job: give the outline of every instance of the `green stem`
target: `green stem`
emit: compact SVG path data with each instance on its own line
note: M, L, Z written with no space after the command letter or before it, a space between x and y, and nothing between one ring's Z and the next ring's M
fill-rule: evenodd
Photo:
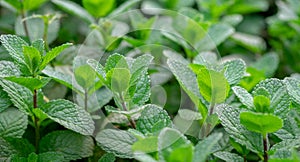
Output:
M121 100L121 104L122 106L125 111L128 111L128 109L126 105L125 101L122 95L123 94L119 94L119 96ZM129 120L130 124L132 127L132 128L136 129L136 124L134 120L129 116L127 116L128 120Z
M24 21L25 17L26 14L25 13L24 7L21 11L22 22L26 37L30 38L29 37L29 33L27 23L25 19Z
M268 134L265 134L263 138L264 153L264 162L268 162Z
M48 29L49 25L48 20L46 20L48 21L44 20L44 28L43 35L43 39L45 43L45 49L47 53L49 50L49 45L47 40L48 38Z
M40 131L39 118L35 115L34 116L35 133L35 143L36 151L38 151L39 142L40 138ZM33 93L33 107L36 108L38 107L37 102L37 90L35 89Z

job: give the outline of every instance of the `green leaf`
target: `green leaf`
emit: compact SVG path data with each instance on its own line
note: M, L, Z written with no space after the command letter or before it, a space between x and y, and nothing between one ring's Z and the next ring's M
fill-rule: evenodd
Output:
M17 138L21 138L23 134L24 134L27 127L28 122L27 115L22 112L18 110L13 108L10 108L0 113L0 137L6 138L7 137Z
M208 70L208 69L201 65L193 64L190 65L191 68L197 76L198 86L199 86L201 95L203 96L206 101L213 103L220 103L224 102L227 97L229 93L230 88L229 84L223 74L223 73L212 70Z
M234 153L223 151L218 152L214 153L214 157L215 156L225 161L238 162L243 162L244 160L242 157Z
M264 72L266 77L272 77L276 71L279 65L279 58L277 54L275 53L270 53L263 55L263 56L251 65L251 67L253 67L259 70Z
M132 74L131 78L130 79L130 86L128 90L129 93L131 97L131 101L135 104L140 105L142 105L149 100L151 91L150 88L150 78L147 72L147 68L146 67L140 70L143 70L141 71L139 70Z
M240 86L244 88L248 91L251 91L258 83L264 79L265 79L265 75L264 72L258 70L252 67L248 67L246 71L248 74L248 76L245 76L240 82Z
M30 109L32 106L32 100L33 96L29 89L26 88L16 83L5 80L0 80L0 84L3 88L3 90L7 93L10 98L10 99L14 105L15 106L20 110L26 113L26 114L30 114L31 113Z
M241 103L247 107L249 109L253 109L254 107L253 102L253 98L250 93L248 93L246 89L243 88L238 86L234 86L233 88L232 86L232 89L235 94L239 99Z
M45 161L60 162L65 160L65 159L62 153L56 152L44 152L46 153L42 153L38 154L38 161L41 162Z
M266 48L266 44L264 40L260 37L253 35L237 32L235 32L231 37L236 43L240 45L253 52L254 53L262 53Z
M256 110L256 112L267 113L272 113L272 110L270 108L270 100L269 98L262 95L259 95L254 97L254 102L253 102L255 106Z
M292 100L294 102L300 105L300 81L292 78L286 78L285 77L284 82L286 85L288 93Z
M1 35L0 38L0 40L2 44L9 53L10 55L13 59L15 63L19 66L21 71L26 74L30 71L29 70L26 66L25 60L24 59L23 50L23 46L28 46L28 42L27 44L24 40L17 36L13 35Z
M76 3L68 0L60 1L62 0L51 0L52 2L53 3L61 8L65 11L82 19L88 23L91 24L95 22L94 18L89 14L86 10Z
M138 70L145 67L148 67L152 61L154 57L148 54L144 54L144 55L137 57L132 64L132 65L130 69L131 73L134 73Z
M119 6L117 6L119 7L115 9L106 17L113 17L121 14L125 12L131 8L131 7L135 5L139 2L141 1L139 0L130 0L126 1Z
M107 60L106 59L105 69L106 73L110 71L111 69L116 68L122 68L129 69L127 62L124 56L123 56L119 54L115 53L115 54L109 56Z
M94 131L95 128L94 123L89 113L87 113L84 109L69 101L61 99L57 99L59 100L53 100L41 106L40 108L43 112L47 114L49 118L62 125L67 128L84 135L92 135Z
M270 96L271 103L270 107L274 110L274 114L277 116L281 117L285 117L289 111L290 101L289 95L288 94L287 89L283 81L279 80L280 79L270 78L272 79L267 79L262 81L254 87L253 94L254 94L262 87L266 89Z
M141 151L145 153L152 153L158 151L158 138L155 136L149 136L151 137L147 137L143 139L139 140L132 145L132 150L135 151Z
M188 95L196 106L199 106L200 111L202 116L206 116L207 112L207 109L204 107L200 107L199 104L201 103L200 98L203 102L204 99L201 96L199 92L196 75L194 74L192 70L188 68L188 65L175 61L177 60L168 59L167 63L170 68L170 69L175 76L180 85Z
M91 14L95 17L102 17L107 15L110 11L114 9L115 4L115 0L106 1L104 0L96 0L98 1L92 0L83 0L82 2L85 9Z
M276 116L271 114L266 114L251 112L241 112L240 115L240 120L241 124L247 128L248 130L266 135L268 133L272 133L277 131L281 128L283 127L283 120Z
M4 0L5 2L9 4L16 9L16 10L21 11L22 7L22 3L20 1L10 0Z
M137 152L135 153L134 154L134 158L139 161L150 162L159 162L156 160L148 154L141 152Z
M111 76L111 83L110 81L111 86L111 90L114 92L121 94L129 88L130 77L131 75L129 70L124 68L115 68L110 71L111 74L107 74Z
M175 162L173 161L180 162L192 162L193 152L194 154L194 148L192 144L188 144L190 145L184 145L180 147L174 149L171 153L168 159L166 160L169 162Z
M19 69L13 62L1 60L0 63L0 77L16 76L22 75L21 74L21 73Z
M234 59L236 60L231 60L224 63L223 64L225 71L224 73L225 77L230 85L234 85L239 83L241 79L245 76L246 70L246 65L244 61L240 59Z
M0 113L5 110L10 106L12 105L12 103L8 95L3 89L0 85Z
M33 90L36 90L41 88L45 86L51 79L51 78L39 76L37 78L27 77L16 77L12 76L14 77L5 77L5 79L11 81L27 88L33 92Z
M216 107L218 115L222 125L226 131L234 140L242 145L244 145L250 150L256 153L262 153L263 151L263 145L262 141L263 141L261 134L260 134L253 132L248 131L247 129L240 124L240 120L239 117L240 113L240 109L238 108L234 108L230 106L226 105L220 105Z
M29 10L36 9L37 8L47 1L49 0L37 0L39 1L33 0L25 0L23 1L24 9L28 11Z
M94 70L88 65L81 65L83 66L76 67L74 72L76 81L77 81L77 83L85 89L88 89L95 85L96 74Z
M1 138L0 136L0 160L3 161L8 160L11 155L15 154L22 157L26 157L31 153L35 151L35 149L33 145L27 140L23 138Z
M106 73L104 67L95 60L93 59L89 59L88 61L87 59L87 64L91 66L95 71L99 79L104 83L105 83Z
M41 62L41 57L42 57L40 52L34 47L28 46L23 46L23 50L25 62L27 64L28 68L33 76L34 75L35 75L37 71L38 72L39 69L38 69Z
M139 118L136 124L137 124L137 130L143 133L144 134L149 134L156 133L163 129L165 127L166 127L170 126L172 122L166 111L160 107L159 107L155 105L146 105Z
M64 156L64 160L68 161L75 160L91 156L93 155L94 143L92 137L88 136L84 136L80 134L71 131L65 130L63 131L55 131L50 133L43 137L40 141L39 148L39 152L44 153L51 151L49 152L57 152L63 155Z
M180 132L178 130L166 127L160 133L158 137L158 145L159 155L160 159L163 159L167 160L175 149L176 149L183 146L189 145L191 144L189 140Z
M136 138L133 135L126 131L120 130L109 129L105 129L98 133L96 137L96 141L98 142L102 149L109 153L113 153L116 156L122 158L131 158L133 157L133 153L131 149L132 145L136 142Z
M50 77L54 80L64 85L69 88L70 88L76 92L82 94L84 94L84 90L77 84L75 84L72 80L72 76L68 74L66 74L56 71L49 67L46 67L42 72L46 75Z
M203 140L199 142L198 143L195 147L195 152L193 158L193 162L205 162L206 159L208 155L210 155L213 148L222 137L222 134L220 133L216 133L218 134L213 134L209 136Z
M278 137L283 140L288 139L298 139L300 136L300 128L299 128L297 123L294 117L291 114L293 113L289 113L289 114L285 120L284 119L284 124L282 128L276 132L274 134Z
M116 159L114 154L110 153L107 153L103 155L98 161L99 162L114 162Z
M47 66L50 61L51 61L57 56L65 49L71 46L73 44L71 43L65 43L65 44L58 46L52 49L48 52L47 52L45 56L43 56L42 61L40 65L40 70L42 70Z
M42 57L44 55L44 51L45 49L44 45L45 47L44 42L42 39L39 39L32 42L32 47L33 47L37 49L41 55Z

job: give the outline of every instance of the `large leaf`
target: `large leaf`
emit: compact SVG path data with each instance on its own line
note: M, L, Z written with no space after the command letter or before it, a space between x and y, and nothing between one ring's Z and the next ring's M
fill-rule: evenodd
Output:
M40 1L32 0L25 0L23 1L24 5L23 3L24 7L25 10L30 10L38 8L40 6L47 1L49 0L38 0Z
M23 51L23 46L28 46L28 43L24 41L24 40L17 36L13 35L1 35L0 38L0 40L2 44L9 53L10 55L13 59L15 63L19 66L21 71L26 74L29 74L29 70L27 66L26 65L24 58Z
M3 60L1 61L0 62L0 77L18 76L21 74L20 70L18 68L13 62Z
M289 111L290 101L286 86L285 86L284 82L278 79L273 78L271 79L267 79L262 81L254 87L253 94L260 90L261 87L266 89L269 94L269 97L271 101L271 103L270 107L274 110L274 114L277 116L281 117L285 117Z
M65 11L80 18L84 20L89 24L94 23L95 20L94 19L86 10L76 3L68 0L60 1L62 0L52 0L52 2L61 8Z
M77 84L72 81L72 76L67 74L66 74L56 71L53 69L49 67L46 67L42 72L56 81L75 91L75 92L83 94L84 92L82 88Z
M17 155L13 155L13 157L9 160L16 162L16 161L19 162L24 162L22 161L26 162L30 161L31 162L40 162L47 161L56 162L60 162L65 161L63 154L56 152L48 152L42 153L37 155L37 154L33 152L34 153L29 154L27 158L26 157L22 157Z
M248 34L236 32L231 37L235 42L246 48L254 53L261 53L266 49L266 45L264 40L260 37Z
M282 128L276 132L274 134L278 137L283 140L290 139L298 139L300 136L300 128L299 128L297 123L295 119L291 114L291 112L284 121L284 124Z
M210 155L213 148L218 142L222 137L222 134L220 133L216 133L218 134L213 134L209 136L203 140L199 142L198 143L195 147L195 152L193 158L193 162L205 162L206 159L208 155Z
M14 83L10 81L4 80L0 80L0 84L3 88L3 89L8 95L13 104L22 111L28 114L30 114L30 109L32 106L33 95L32 94L30 90L16 83Z
M105 150L107 152L112 153L117 156L123 158L131 158L133 157L133 153L131 149L132 145L136 142L136 138L133 135L126 131L120 130L109 129L105 129L97 134L96 139L96 141L100 144L101 148Z
M35 151L35 149L33 145L30 142L23 138L1 138L0 136L0 161L5 161L9 159L13 154L24 157L26 157L31 153Z
M291 78L286 78L285 77L284 82L286 85L288 92L289 95L294 102L300 105L300 80L295 79Z
M122 94L122 92L127 91L128 87L129 89L129 84L131 75L129 70L124 68L115 68L111 70L111 74L108 74L108 78L109 76L111 80L110 85L111 83L111 89L114 93L115 92L119 94Z
M39 52L35 47L27 46L23 46L23 50L25 62L32 75L36 75L36 72L38 72L38 69L41 61L42 53Z
M61 99L57 99L59 100L53 100L45 104L40 107L43 112L47 114L49 118L62 125L67 128L84 135L92 135L94 131L95 128L94 123L89 113L87 113L84 109L69 101Z
M142 68L141 71L139 70L132 74L132 76L130 79L130 86L128 90L129 93L131 97L131 99L133 103L138 105L142 105L149 100L150 94L150 78L147 72L147 68L145 67L146 68Z
M0 137L4 137L21 138L23 134L24 134L27 127L28 122L27 115L22 112L18 110L13 108L10 108L0 113Z
M223 74L223 73L212 70L210 70L201 65L193 64L192 63L191 68L197 75L197 80L201 95L203 96L206 101L213 103L220 103L224 102L227 97L229 93L230 87L228 82Z
M11 105L12 105L12 103L8 95L3 89L0 85L0 113L6 109Z
M235 94L239 99L241 103L247 107L249 109L253 109L254 107L253 102L253 98L250 93L247 92L247 90L241 87L237 86L233 87L232 88L232 89Z
M41 153L45 153L50 151L57 152L63 155L65 161L75 160L91 156L93 155L94 143L92 137L88 136L84 136L80 134L70 131L66 130L64 131L55 131L48 134L41 139L39 146L39 150Z
M230 162L228 161L233 162L243 162L244 160L242 157L234 153L222 151L214 153L214 157L215 156L225 161Z
M250 112L241 112L240 115L240 120L241 124L247 128L249 130L254 132L261 133L264 135L268 134L266 133L271 133L275 132L281 128L282 128L283 124L283 120L276 116L271 114L267 114Z
M243 78L246 72L246 65L244 61L240 59L234 59L236 60L231 60L226 62L223 64L225 71L224 73L225 77L230 85L238 84L242 78Z
M65 49L71 46L73 44L69 43L65 43L65 44L59 46L52 49L48 52L46 54L42 59L42 61L40 65L40 70L42 70L47 66L50 61L51 61L57 56Z
M166 111L160 107L159 107L155 105L146 105L139 118L137 122L137 130L145 134L149 134L156 133L165 127L166 127L170 126L172 122Z
M226 105L221 105L217 107L217 113L221 122L221 123L225 129L233 139L237 142L243 145L244 145L250 150L257 153L262 153L263 151L263 146L262 142L263 140L261 135L257 133L248 131L247 129L240 124L240 119L237 117L241 114L239 108L234 108L230 106Z
M52 78L38 76L37 78L27 77L16 77L12 76L14 77L7 77L4 79L11 81L27 88L33 92L33 91L41 88L45 86L51 79Z
M78 84L85 89L88 89L95 85L96 74L94 70L88 65L81 65L83 66L76 67L74 72L75 74L75 78Z

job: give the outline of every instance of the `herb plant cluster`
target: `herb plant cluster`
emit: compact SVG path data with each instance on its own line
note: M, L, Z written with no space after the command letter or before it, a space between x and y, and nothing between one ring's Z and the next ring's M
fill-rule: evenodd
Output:
M275 162L280 161L295 162L300 161L299 149L300 145L300 65L300 54L298 48L300 44L300 3L296 0L263 0L259 1L237 0L220 1L192 0L141 0L73 0L1 0L0 28L0 161L24 162L73 161L106 162L119 161L168 162L242 161L254 161Z

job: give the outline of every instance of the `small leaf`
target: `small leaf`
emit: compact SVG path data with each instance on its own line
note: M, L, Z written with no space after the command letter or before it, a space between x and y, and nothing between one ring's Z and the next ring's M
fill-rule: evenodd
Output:
M260 37L248 34L236 32L231 37L235 42L246 48L254 53L262 53L266 48L266 44L264 40Z
M80 159L91 156L93 155L94 143L92 137L88 136L84 136L80 134L70 131L66 130L64 131L55 131L48 134L41 139L39 146L39 152L44 153L51 151L60 153L64 156L64 160L70 161Z
M59 100L53 100L41 106L40 108L44 113L48 115L49 118L62 125L67 128L84 135L92 135L94 131L95 128L94 123L89 113L88 113L82 108L69 101L61 99L57 99Z
M262 95L259 95L254 97L254 102L253 102L255 106L256 110L256 112L267 113L272 113L272 109L270 109L270 99Z
M149 66L154 57L148 54L144 54L144 55L137 57L134 61L130 69L131 69L131 73L133 73L142 68L147 67Z
M0 137L4 137L2 138L8 137L17 138L21 138L23 134L24 134L27 127L28 122L27 115L18 110L13 108L10 108L0 113Z
M191 66L190 64L191 69L195 72L197 76L198 86L199 86L201 95L203 96L206 101L213 103L219 103L224 102L227 97L229 93L230 88L229 84L223 74L223 73L212 70L209 70L203 66L202 65L192 64Z
M89 14L86 10L76 3L68 0L60 1L62 0L51 0L52 2L53 3L61 8L65 11L82 19L88 23L91 24L95 22L94 18Z
M74 72L76 81L77 81L77 83L85 89L88 89L95 85L96 74L94 70L88 65L81 65L83 66L76 67Z
M96 137L96 141L100 144L101 148L107 152L112 153L116 156L122 158L131 158L133 157L133 153L131 149L132 145L136 142L136 138L128 132L127 131L110 129L105 129L98 133Z
M33 92L33 90L36 90L41 88L45 86L51 79L52 78L38 76L37 78L27 77L5 77L5 79L11 81L27 88Z
M122 94L122 92L127 91L127 90L129 87L130 77L131 75L129 70L124 68L115 68L110 71L112 73L110 74L109 74L111 78L111 89L112 91L117 93Z
M249 130L254 132L261 133L264 135L265 135L268 133L272 133L278 131L283 125L283 120L278 117L274 115L270 114L266 114L250 112L241 112L240 114L240 118L241 124L247 128Z
M111 69L116 68L122 68L129 69L126 59L125 60L124 56L121 55L116 53L117 54L110 55L106 61L105 68L106 73L110 71Z
M286 85L288 92L289 95L293 101L294 102L300 105L300 81L292 78L286 78L285 77L284 82Z
M44 41L41 39L37 39L39 40L34 40L36 41L32 42L32 46L38 50L41 55L42 56L43 56L45 48L44 45Z
M151 137L147 137L143 139L139 140L132 145L132 150L135 151L141 151L145 153L152 153L158 151L158 138L154 136L149 136Z
M40 65L40 70L43 70L47 65L50 61L51 61L57 56L65 49L71 46L73 44L69 43L68 43L61 45L52 49L48 52L46 54L42 59L42 61Z
M194 146L191 144L187 145L184 145L180 147L174 149L171 153L168 159L166 160L169 162L175 162L173 161L180 162L192 162L192 160L194 152Z
M246 92L248 91L243 88L238 86L234 86L236 87L232 87L232 89L235 94L239 99L241 103L247 107L249 109L253 109L254 107L253 102L253 98L250 93Z
M198 143L195 147L195 152L193 158L193 162L205 162L206 159L208 155L210 155L213 148L222 137L222 134L220 133L216 133L218 134L213 134L209 136L203 140L199 142Z
M34 47L28 46L23 46L23 50L25 62L27 64L28 68L33 76L34 75L39 71L38 70L41 60L41 56L42 57L40 52Z
M128 90L129 93L131 97L131 101L135 104L140 105L142 105L149 100L151 91L150 88L150 78L147 72L147 68L143 68L141 72L139 70L132 74L131 78L130 79L130 86Z
M98 1L92 0L83 0L82 2L84 7L89 13L98 18L98 17L102 17L105 16L114 8L115 4L115 0L106 1L104 0L96 0Z
M166 111L159 107L155 105L146 105L139 118L137 122L137 130L143 133L144 134L149 134L156 133L165 127L166 127L170 126L172 122Z
M160 159L164 159L167 160L170 156L174 149L191 144L190 142L182 133L175 129L165 127L160 133L158 137L158 145L159 155Z
M246 72L246 65L244 61L240 59L236 59L234 60L228 61L224 63L223 64L225 71L224 73L225 77L230 85L238 84L242 78L243 78Z

